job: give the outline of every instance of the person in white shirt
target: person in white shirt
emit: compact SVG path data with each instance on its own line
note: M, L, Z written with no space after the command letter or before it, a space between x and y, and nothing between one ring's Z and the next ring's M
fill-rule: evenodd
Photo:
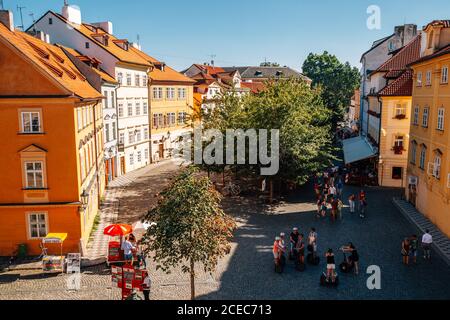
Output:
M145 301L149 301L150 299L150 298L151 280L149 275L147 272L143 282L143 292Z
M332 198L336 196L337 194L337 190L335 186L334 185L331 185L330 189L329 187L329 193L332 197Z
M126 237L124 242L122 243L122 247L121 247L124 252L124 257L126 261L127 264L131 264L132 263L133 255L133 250L135 250L135 248L131 242L129 241L129 237Z
M427 260L431 260L431 246L433 242L433 238L429 230L426 230L426 233L423 235L422 240L422 247L424 251L424 259Z

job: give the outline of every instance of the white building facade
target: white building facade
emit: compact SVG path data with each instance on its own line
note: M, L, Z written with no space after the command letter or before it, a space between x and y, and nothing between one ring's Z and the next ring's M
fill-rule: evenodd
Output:
M104 118L109 118L105 123L110 125L108 132L105 125L105 156L118 159L115 165L117 176L143 167L150 163L149 148L150 150L148 104L148 75L151 65L145 60L134 54L129 43L125 40L116 39L113 35L112 24L108 22L89 24L82 23L81 14L78 8L69 6L64 6L62 15L49 11L30 27L50 35L52 41L74 49L86 56L93 57L101 61L102 70L116 79L119 85L113 98L112 88L103 85L104 95L106 91L112 108L105 108ZM113 111L113 105L117 108ZM111 168L111 174L115 174Z

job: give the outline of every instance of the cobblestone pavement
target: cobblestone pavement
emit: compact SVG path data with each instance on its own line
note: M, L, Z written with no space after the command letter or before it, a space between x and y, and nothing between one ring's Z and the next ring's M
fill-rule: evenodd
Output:
M419 258L418 265L403 266L401 262L400 245L403 238L412 234L415 229L396 209L391 200L400 193L394 190L367 189L369 206L366 220L361 220L357 215L350 215L346 210L342 221L332 223L328 220L317 220L314 216L315 205L310 201L312 197L309 187L268 212L251 200L226 199L224 208L238 220L239 228L236 232L230 255L221 260L216 272L211 276L198 269L196 287L199 299L284 299L450 299L450 269L435 253L432 261L428 263ZM271 250L274 237L281 232L289 233L293 226L298 226L304 234L313 226L317 228L319 236L319 250L321 255L330 247L337 251L340 246L351 240L358 248L361 258L361 272L359 276L341 274L341 284L336 290L319 287L319 276L325 268L323 259L319 267L308 267L305 273L297 273L289 262L283 275L273 273L273 261ZM120 299L120 290L111 288L110 274L103 266L84 271L82 278L82 291L70 293L66 288L67 275L50 278L30 273L19 275L15 272L0 274L0 299L88 299L115 300ZM131 184L120 200L121 208L119 219L125 222L135 221L143 215L154 200L152 188L167 182L168 177L175 172L168 167L161 168L159 173L149 172ZM189 276L177 269L168 275L156 270L153 262L149 261L149 268L153 283L151 297L156 300L179 299L190 299ZM382 289L374 291L367 290L365 269L371 265L380 265ZM356 190L347 187L346 196ZM341 262L341 256L337 253L337 263Z

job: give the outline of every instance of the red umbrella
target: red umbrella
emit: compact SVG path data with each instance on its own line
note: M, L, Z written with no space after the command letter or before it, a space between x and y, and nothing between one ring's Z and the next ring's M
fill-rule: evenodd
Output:
M109 226L104 229L104 234L107 235L114 237L117 236L123 236L132 233L132 226L125 224L114 224Z

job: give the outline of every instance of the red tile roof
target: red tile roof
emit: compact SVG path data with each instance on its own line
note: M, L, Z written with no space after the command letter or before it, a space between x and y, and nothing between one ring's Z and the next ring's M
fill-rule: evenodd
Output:
M401 76L389 84L378 93L379 96L412 96L413 82L413 74L412 70L406 70Z
M450 26L450 20L435 20L427 24L423 29L425 30L429 28L427 27L434 26L441 26L445 28L449 28Z
M251 92L255 94L263 91L266 89L266 85L264 83L258 82L242 82L241 85L241 87L249 88L251 91Z
M436 57L442 56L448 54L450 54L450 45L447 45L447 46L434 53L423 57L411 63L409 66L411 66L421 62L427 61Z
M409 64L415 61L420 58L421 42L421 35L418 35L398 52L397 54L392 57L379 67L375 72L389 72L395 70L405 70Z
M216 67L207 65L195 64L195 66L201 70L207 71L208 74L213 75L217 74L218 73L224 73L225 71L224 69L220 67Z

